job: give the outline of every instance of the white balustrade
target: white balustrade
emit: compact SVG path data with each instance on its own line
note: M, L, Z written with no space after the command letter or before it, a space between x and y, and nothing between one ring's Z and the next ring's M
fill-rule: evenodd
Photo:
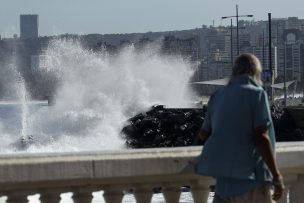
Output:
M7 203L24 203L28 202L27 196L35 194L40 194L40 199L41 203L60 203L60 194L68 192L73 192L72 198L75 203L90 203L93 197L92 193L96 191L103 191L103 197L106 203L121 203L125 193L133 193L137 203L150 203L155 189L163 193L164 198L167 203L178 203L181 193L181 187L189 188L193 198L194 203L206 203L210 191L209 186L215 183L212 178L199 176L194 173L192 169L192 163L201 151L201 147L182 147L180 148L172 148L111 151L43 154L22 154L0 155L0 196L7 196ZM277 144L277 160L280 168L284 176L286 187L286 191L279 203L285 203L289 201L291 203L300 203L304 202L304 142L294 142L292 143L281 143Z
M181 189L180 185L169 183L167 183L162 185L162 192L164 196L165 201L167 202L174 203L178 203L179 201L179 200L181 193Z
M289 195L290 197L290 202L295 202L297 203L304 202L304 177L303 175L299 175L297 179L298 180L293 181L290 185Z
M134 187L135 188L134 191L134 195L137 203L150 203L152 198L153 192L153 187L150 185L143 185L139 184Z
M7 203L27 203L28 201L27 196L30 195L29 193L21 191L13 191L15 192L10 192L7 194L8 198L7 199Z
M56 203L60 202L61 198L60 196L62 192L60 189L45 189L40 191L40 199L41 203Z
M124 195L123 192L123 190L119 187L118 186L115 190L115 188L109 188L111 187L104 189L104 194L103 192L104 199L106 203L121 203L122 200Z
M93 199L93 195L92 194L93 190L91 188L87 188L79 187L81 188L73 189L73 194L72 198L74 202L75 203L91 203L92 199Z
M191 184L191 192L193 197L194 203L205 203L208 198L210 189L209 191L209 188L210 184L206 184L206 182L202 181L193 181Z

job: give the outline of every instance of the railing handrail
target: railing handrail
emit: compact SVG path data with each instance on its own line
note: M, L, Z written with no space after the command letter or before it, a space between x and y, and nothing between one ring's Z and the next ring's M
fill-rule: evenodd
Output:
M20 154L4 154L0 155L0 194L6 194L15 191L42 191L61 187L63 192L69 188L85 187L88 188L93 187L108 188L114 186L125 185L133 186L139 184L143 185L148 184L156 186L177 183L181 186L188 184L198 188L202 187L208 190L208 186L213 182L212 178L198 176L193 171L193 163L201 152L202 148L200 145L196 147L160 148L128 150L106 151L80 152L48 153L30 154L32 153ZM284 176L288 176L293 181L301 180L304 173L304 142L285 142L276 144L277 160L279 166Z
M177 158L184 160L190 161L196 158L201 152L202 146L197 146L195 147L183 147L161 148L137 149L131 149L104 151L91 151L77 152L45 153L26 153L4 154L0 154L0 170L3 166L9 165L14 168L18 165L33 164L37 164L40 168L43 164L54 163L60 163L67 162L65 163L82 162L93 162L115 160L136 160L141 161L139 160L167 159L175 159L177 162ZM280 143L276 143L276 149L277 159L280 166L289 167L291 166L281 163L286 160L281 156L286 153L304 153L304 142L282 142ZM295 162L297 165L302 164L301 160L296 160ZM5 174L0 174L0 182L6 177L1 177ZM290 164L291 160L287 163Z

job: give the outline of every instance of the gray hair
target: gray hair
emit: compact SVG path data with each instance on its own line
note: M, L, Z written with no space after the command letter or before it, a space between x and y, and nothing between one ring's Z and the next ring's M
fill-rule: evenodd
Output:
M256 83L260 85L264 84L263 83L261 79L262 66L259 60L255 55L249 53L246 53L239 55L236 59L234 63L231 79L238 75L243 75L245 74L251 76Z

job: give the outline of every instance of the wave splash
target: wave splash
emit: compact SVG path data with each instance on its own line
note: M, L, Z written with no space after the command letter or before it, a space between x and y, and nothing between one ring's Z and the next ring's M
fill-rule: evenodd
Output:
M33 143L27 147L26 152L48 152L81 151L119 149L124 148L124 142L119 135L121 128L126 120L137 113L145 110L154 104L162 104L168 107L191 107L194 95L188 88L187 84L193 73L191 64L178 57L163 56L160 52L160 46L156 44L148 46L139 52L132 45L125 48L115 55L111 55L104 51L94 52L83 48L80 42L67 40L53 40L45 51L46 58L45 66L38 70L48 85L52 85L52 81L57 81L58 86L55 95L56 104L52 106L28 104L30 108L26 119L27 127L26 131L34 138ZM10 132L4 128L6 119L1 119L0 130L10 138L1 144L3 151L20 151L19 147L11 144L19 141L15 131ZM15 120L22 119L15 115Z

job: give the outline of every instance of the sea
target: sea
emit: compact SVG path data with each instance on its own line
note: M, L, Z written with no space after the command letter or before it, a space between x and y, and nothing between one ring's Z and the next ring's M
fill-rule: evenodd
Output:
M47 101L36 100L30 96L31 87L13 62L19 59L12 57L12 63L0 68L1 99L0 104L0 132L1 136L0 149L0 154L23 153L39 153L117 150L125 149L125 140L120 136L120 132L127 119L139 113L146 111L153 105L164 105L170 108L185 108L193 106L193 101L197 101L197 96L192 92L189 82L196 70L192 63L179 56L166 56L160 52L161 45L157 43L151 44L144 48L140 52L136 51L133 45L127 46L114 55L109 54L105 50L98 52L94 52L83 47L80 41L65 39L57 39L50 42L39 59L42 65L31 70L36 87L43 95L55 98L50 106ZM180 202L193 202L189 193L183 193ZM96 192L93 202L103 202L102 192ZM164 202L162 194L154 194L152 202ZM72 202L70 198L71 194L63 194L61 202L67 203ZM133 195L126 195L123 202L134 202ZM29 197L30 203L39 202L39 195ZM0 202L4 202L6 198L1 198Z
M51 152L56 150L53 148L59 147L57 151L68 151L72 150L76 151L81 150L86 151L86 148L65 148L66 144L58 138L50 140L46 136L55 136L51 133L54 131L49 131L48 134L44 133L40 130L32 130L33 126L32 122L36 121L36 119L29 119L36 116L40 117L42 115L36 112L41 112L45 115L52 115L51 111L54 111L55 106L49 106L47 101L29 101L26 103L26 107L21 103L17 101L4 101L0 103L0 129L4 136L1 143L1 154L28 153L42 153L46 151ZM191 203L193 200L190 192L181 192L180 203ZM103 191L93 192L93 199L92 203L104 203L103 195ZM166 203L161 192L154 194L151 203ZM72 193L65 193L61 195L61 203L73 203L73 200L71 199ZM125 194L122 203L134 203L136 202L132 194ZM40 194L28 196L29 203L40 203L39 199ZM21 139L32 139L30 144L26 148L20 144ZM213 198L213 194L211 192L207 203L211 203ZM0 197L0 203L6 203L6 197ZM117 151L123 145L120 143L114 147ZM24 121L23 116L28 116L28 121ZM28 115L24 115L25 113L23 108L27 108L26 113ZM29 132L32 136L31 138L27 137ZM62 133L62 136L69 136ZM36 137L41 135L41 139ZM80 134L73 136L82 136ZM60 131L64 133L64 130ZM89 136L87 139L91 139Z

